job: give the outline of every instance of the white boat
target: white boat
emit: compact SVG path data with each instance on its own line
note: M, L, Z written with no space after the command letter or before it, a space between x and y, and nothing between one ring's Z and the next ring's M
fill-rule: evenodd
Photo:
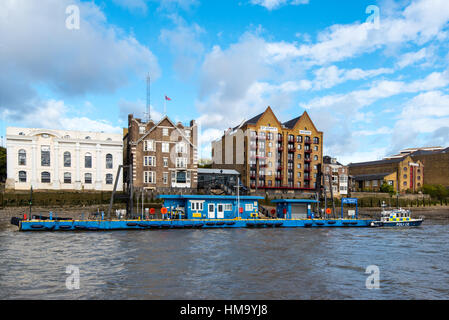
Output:
M411 211L407 209L400 208L396 209L385 209L385 202L383 202L382 206L381 219L377 221L373 221L371 224L372 227L409 227L420 226L423 221L422 217L415 219L411 217Z

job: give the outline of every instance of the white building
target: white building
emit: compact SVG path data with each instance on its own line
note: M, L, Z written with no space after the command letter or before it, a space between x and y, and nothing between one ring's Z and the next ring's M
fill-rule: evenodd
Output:
M118 166L123 164L123 142L121 134L110 134L106 133L24 128L8 127L6 131L7 161L7 175L6 188L20 190L38 189L53 190L83 190L112 191L117 173ZM123 190L122 173L117 186L118 191Z

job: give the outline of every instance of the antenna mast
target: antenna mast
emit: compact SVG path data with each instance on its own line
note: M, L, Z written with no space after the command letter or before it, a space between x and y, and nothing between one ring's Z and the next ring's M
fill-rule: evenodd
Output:
M147 79L147 100L146 104L147 110L147 121L148 123L151 119L151 113L150 96L150 75L148 72Z

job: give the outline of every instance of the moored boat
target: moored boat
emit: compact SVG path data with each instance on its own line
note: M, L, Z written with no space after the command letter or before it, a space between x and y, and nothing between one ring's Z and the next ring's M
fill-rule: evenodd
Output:
M371 227L414 227L419 226L423 223L423 218L421 217L417 219L411 217L411 211L406 209L401 208L395 209L391 209L385 210L385 203L382 206L381 219L376 221L371 222Z

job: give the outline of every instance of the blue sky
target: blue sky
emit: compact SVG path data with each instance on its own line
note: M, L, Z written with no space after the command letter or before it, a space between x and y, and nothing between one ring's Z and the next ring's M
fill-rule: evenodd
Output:
M90 1L68 0L7 0L0 3L0 93L1 136L7 126L42 127L46 128L119 132L127 125L127 113L142 117L146 101L146 75L150 73L152 80L151 92L152 114L156 119L162 116L165 93L173 100L167 103L167 113L173 119L187 124L192 119L197 119L201 126L201 157L210 158L210 141L219 137L224 130L261 112L270 104L281 121L286 121L308 111L319 130L324 131L325 153L336 157L344 163L379 159L403 148L419 146L449 145L449 1L441 0L368 1L280 0L201 1L197 0L101 0ZM80 29L68 29L66 7L75 4L80 10ZM366 11L371 4L379 9L379 19L370 19L375 11Z

